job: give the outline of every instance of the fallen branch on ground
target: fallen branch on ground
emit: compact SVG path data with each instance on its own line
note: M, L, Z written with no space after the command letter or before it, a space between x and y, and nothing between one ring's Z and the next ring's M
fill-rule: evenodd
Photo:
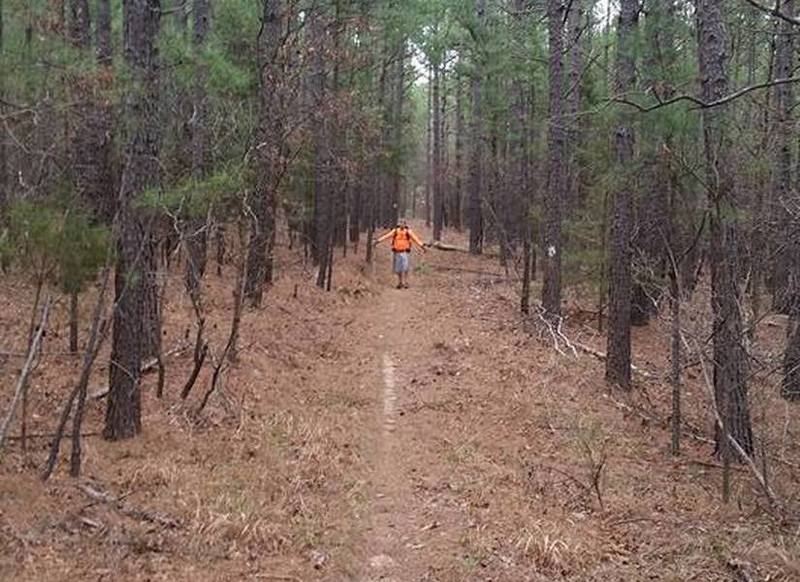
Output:
M173 356L184 352L192 346L191 342L182 341L177 346L166 352L161 357L161 359ZM159 358L153 358L142 366L140 370L140 374L145 374L153 371L159 368ZM107 387L90 395L93 400L100 400L107 396L109 392L109 388Z
M607 354L593 348L577 342L573 342L573 344L577 349L602 361L606 361L607 357ZM652 381L658 381L662 380L661 376L644 370L633 364L631 364L631 371L643 377L644 379Z
M447 252L457 252L467 254L472 254L468 248L449 244L438 241L432 241L426 244L427 247ZM500 256L496 253L491 253L482 252L479 256L494 258Z
M506 280L506 275L502 273L498 273L480 270L455 267L450 267L438 265L432 265L433 269L441 271L465 273L493 277L498 280Z
M168 528L173 529L180 526L180 522L176 519L158 512L137 508L110 494L87 484L81 484L77 487L91 499L96 502L106 503L112 506L121 513L127 516L138 520L156 524Z
M50 439L58 437L62 439L67 435L63 434L59 436L57 433L27 433L26 438L36 439L34 438L46 438ZM90 431L88 432L82 432L81 435L83 437L92 437L101 435L100 431ZM9 441L14 441L22 439L22 435L9 435L5 438Z

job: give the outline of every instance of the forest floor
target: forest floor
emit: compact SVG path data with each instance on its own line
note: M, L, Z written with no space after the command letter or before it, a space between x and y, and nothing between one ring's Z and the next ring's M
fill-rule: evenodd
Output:
M387 249L379 250L375 267L363 267L362 256L337 260L334 291L326 294L313 287L313 274L293 252L281 249L277 281L260 309L244 313L239 359L204 412L195 412L209 381L207 369L187 402L177 396L192 366L191 348L168 357L165 398L154 398L155 375L145 377L143 436L127 442L109 443L100 438L104 402L93 400L85 426L83 478L70 479L63 464L45 485L38 478L50 441L35 435L25 453L15 439L0 454L0 580L155 580L388 581L701 580L800 580L800 545L797 524L782 523L767 511L744 467L734 469L734 502L720 502L720 472L707 439L686 437L679 458L669 456L669 388L660 382L638 381L633 395L623 395L604 384L602 362L588 355L562 354L517 315L517 292L495 260L433 250L415 258L410 290L393 289ZM66 345L65 316L60 305L31 389L30 433L51 434L61 402L77 378L78 360L58 353ZM788 501L798 501L800 410L756 393L754 415L778 414L783 444L772 471L774 489ZM27 325L30 292L21 282L0 282L0 348L20 350ZM212 354L222 350L230 317L232 273L208 275L207 305ZM164 347L168 349L193 338L193 318L176 270L167 283ZM634 333L636 362L645 369L666 370L667 326L658 320ZM691 368L684 402L689 423L708 435L707 398ZM602 350L602 338L590 330L570 303L569 336ZM0 360L3 383L0 410L5 411L21 360L12 356ZM108 371L100 364L91 391L102 390ZM103 501L86 493L101 490L115 499ZM763 332L781 338L775 323Z

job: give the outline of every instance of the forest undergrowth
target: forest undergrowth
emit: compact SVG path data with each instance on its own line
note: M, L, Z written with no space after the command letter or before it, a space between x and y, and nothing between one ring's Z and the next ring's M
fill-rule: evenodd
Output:
M281 248L279 276L261 308L244 313L238 357L202 413L197 410L211 379L203 370L192 395L184 402L178 394L192 367L193 314L177 268L167 282L163 343L167 356L164 398L155 398L156 373L145 376L143 436L112 444L101 439L104 403L92 397L85 422L83 478L70 479L64 462L45 485L39 479L58 413L79 372L79 359L65 355L67 308L57 303L40 363L31 382L27 451L15 433L0 457L0 578L10 580L475 580L796 580L800 575L798 525L772 510L744 466L733 468L733 502L723 505L719 493L721 470L708 437L708 396L699 364L686 363L684 440L680 457L670 457L670 387L656 378L667 371L668 323L658 319L634 332L635 391L628 395L607 387L599 359L584 352L560 354L534 324L516 316L517 288L494 260L434 250L419 259L410 290L393 290L384 252L370 268L354 253L339 262L333 294L313 287L313 274L294 253ZM779 397L777 387L754 382L751 389L755 431L766 450L770 485L787 507L797 503L800 451L797 446L798 412ZM2 349L23 351L30 289L8 277L0 286ZM225 342L231 302L227 271L207 281L208 336L212 358ZM600 351L603 338L582 306L590 302L577 291L567 301L566 337ZM774 317L761 322L754 342L765 362L780 348L784 322ZM391 359L395 402L387 413L382 364ZM94 371L89 394L102 394L108 372L100 364ZM5 353L1 365L9 374L22 366L17 354Z

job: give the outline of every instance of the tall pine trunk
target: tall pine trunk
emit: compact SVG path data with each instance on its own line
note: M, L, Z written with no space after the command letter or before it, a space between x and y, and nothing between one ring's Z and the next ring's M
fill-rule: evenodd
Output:
M778 301L789 316L787 340L784 356L784 374L781 391L783 397L790 400L800 400L800 324L800 250L797 230L790 227L793 221L790 209L797 209L798 197L792 186L792 141L794 134L794 124L792 111L794 100L792 84L776 87L777 96L778 148L775 171L778 183L777 191L779 210L782 215L781 224L785 239L776 261L776 268L786 270L786 287L775 289L783 292ZM794 36L796 31L792 24L784 21L781 25L776 57L776 78L787 78L793 75L795 63L795 47ZM783 13L793 17L795 13L795 0L783 0L781 8Z
M2 216L9 198L7 174L7 152L5 131L0 137L0 216ZM0 59L4 56L5 47L4 44L4 32L3 0L0 0ZM0 77L0 116L3 116L5 112L5 107L3 99L5 96L5 76Z
M315 233L313 250L315 261L319 268L316 281L317 286L324 289L328 279L328 266L331 259L330 250L332 243L332 186L331 175L332 171L331 128L329 95L326 68L327 51L328 21L324 8L320 7L311 17L310 29L314 46L314 52L312 60L312 89L315 114L313 133L314 155L314 219Z
M110 385L105 420L104 437L110 440L131 438L141 431L141 405L140 374L142 359L152 348L150 344L153 333L161 335L151 318L155 306L149 304L157 298L153 291L152 280L155 263L150 231L150 217L136 203L137 196L157 183L160 130L158 113L158 68L156 44L159 27L160 0L130 0L124 4L125 58L131 70L132 82L125 96L125 114L127 121L125 164L120 192L115 289L116 307L113 318L113 332L109 376Z
M511 160L511 190L519 215L514 217L518 224L523 246L523 270L520 308L522 313L528 314L530 310L531 262L531 201L530 174L528 165L529 133L528 97L524 79L519 72L511 83L511 108L509 153ZM515 38L523 42L527 31L528 18L526 13L528 0L514 0L514 16Z
M433 70L432 89L433 127L433 225L433 241L440 241L444 222L444 205L442 156L442 112L441 101L442 68L437 58L432 65Z
M281 99L279 89L282 69L280 56L285 15L284 0L265 0L263 4L263 24L258 42L260 70L259 115L255 162L256 185L250 199L251 225L244 285L244 298L252 305L261 305L264 286L272 280L272 257L277 204L276 187L276 175L283 156L283 131L281 113Z
M207 68L203 60L203 54L209 30L209 0L194 0L193 5L194 26L193 37L194 54L197 62L193 92L193 112L191 124L192 172L193 177L198 183L207 178L208 168L207 120L208 114L208 107L206 91L207 76ZM207 216L190 216L187 222L185 235L187 256L186 287L194 297L198 297L202 278L205 271L207 259Z
M715 403L722 420L722 426L716 429L716 449L726 465L731 462L732 452L727 436L731 436L748 455L754 451L746 382L746 368L747 354L743 344L741 276L739 272L739 230L731 153L731 139L726 129L727 106L702 109L704 148L706 158L710 232L710 262L712 283L714 387ZM715 101L727 95L729 87L726 65L727 36L722 11L724 3L717 0L697 0L696 9L699 69L702 82L702 99L707 102ZM724 494L727 498L728 487L724 486Z
M403 141L404 122L406 71L406 42L404 38L400 41L398 49L399 53L395 83L393 122L393 148L400 148ZM397 167L393 169L391 192L391 207L392 211L391 222L395 225L399 218L401 207L402 170Z
M606 380L629 390L631 383L631 256L632 214L632 183L634 156L634 131L629 115L620 110L614 137L617 176L620 181L613 199L610 244L609 271L609 313L607 343ZM624 95L634 88L635 81L635 59L634 44L639 11L638 0L622 0L620 5L615 90L618 95Z
M483 182L483 155L484 145L483 124L482 89L484 70L484 57L481 53L482 47L478 45L473 56L474 64L474 69L472 73L472 113L471 150L468 221L470 233L469 238L469 249L471 254L478 254L482 253L484 235L482 194ZM485 23L486 0L477 0L478 39L483 38Z
M455 114L454 173L454 187L450 212L450 224L459 232L462 228L463 200L463 161L464 157L463 150L465 124L463 106L463 84L460 78L456 77L454 81L456 90L455 101Z
M583 39L586 32L584 25L585 16L583 0L572 0L569 9L568 19L569 41L569 102L568 107L570 164L569 169L569 196L570 206L574 208L580 206L583 197L581 192L582 178L582 168L579 156L582 145L582 135L579 115L582 103L582 81L584 62Z

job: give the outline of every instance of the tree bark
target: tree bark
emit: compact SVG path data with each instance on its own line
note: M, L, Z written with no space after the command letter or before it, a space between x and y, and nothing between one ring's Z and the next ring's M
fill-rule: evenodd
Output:
M776 268L785 270L786 286L776 286L776 306L789 315L789 327L783 361L784 373L781 390L782 396L790 401L800 400L800 333L797 326L800 321L800 243L796 229L791 227L795 220L790 209L796 209L799 198L793 187L792 164L792 142L795 127L792 112L794 97L792 84L776 87L778 148L775 171L777 178L777 204L781 219L779 223L784 239L776 258ZM795 65L795 41L796 27L782 20L778 37L775 77L780 78L792 75ZM783 14L795 17L795 0L783 0L780 8Z
M319 268L316 284L323 290L326 286L330 256L329 246L332 238L332 201L331 180L332 162L330 118L332 114L329 108L326 65L327 37L328 18L321 6L311 17L310 28L314 46L314 52L311 72L313 100L316 113L313 130L314 156L314 227L315 232L313 254Z
M77 292L71 292L70 295L69 320L69 352L72 354L77 354L79 347L79 298Z
M398 51L399 51L395 83L394 107L393 148L400 149L403 142L404 122L403 122L405 99L406 67L406 42L404 38L399 44ZM401 206L402 171L400 167L394 167L392 174L391 194L389 207L391 211L391 223L396 224L399 218Z
M542 306L550 317L559 317L561 313L562 212L566 191L566 173L565 169L567 140L564 115L564 71L562 59L564 40L564 3L559 0L548 0L547 8L549 47L549 119L548 142L549 157L548 170L548 182L544 212L544 236L543 263L544 277L542 291Z
M707 171L708 199L710 214L710 242L709 261L711 270L713 326L714 382L715 405L719 411L723 424L716 429L716 451L722 458L725 465L731 463L732 451L726 435L730 435L749 456L754 450L746 382L746 368L747 354L742 343L743 338L741 277L739 271L739 231L731 157L731 141L726 129L727 106L703 109L703 134ZM699 69L702 82L702 99L708 103L726 96L729 90L728 76L725 69L726 61L727 36L722 11L724 3L717 0L696 0Z
M469 191L469 202L468 219L470 234L470 252L477 255L482 253L484 236L482 192L483 184L483 154L484 146L483 123L482 88L484 72L484 56L479 42L474 51L474 69L472 75L472 120L471 143L471 161ZM476 0L478 27L477 34L479 41L483 38L485 24L486 0Z
M265 0L263 6L263 24L259 41L260 85L260 103L256 150L256 185L250 201L251 227L244 285L244 298L252 305L257 306L261 304L264 286L272 280L275 227L275 215L277 208L277 178L283 155L283 136L281 78L284 67L281 55L286 7L283 0Z
M570 164L569 169L569 199L571 207L579 207L582 202L582 167L580 157L582 142L581 122L579 118L582 102L582 81L584 62L584 56L582 40L585 32L585 14L583 0L572 0L569 9L567 26L569 31L569 96L568 108Z
M195 75L193 93L193 114L190 124L192 156L192 176L196 182L201 182L208 176L208 148L207 127L208 108L206 91L207 75L207 68L203 60L203 53L210 26L209 21L209 0L193 0L194 29L192 38L194 54L197 64ZM186 264L186 287L195 300L200 296L201 280L205 272L207 261L208 221L206 216L196 216L197 209L190 209L190 214L185 228Z
M91 29L89 5L88 0L69 0L69 16L68 25L69 37L72 43L76 46L84 48L89 46L90 40Z
M442 66L436 59L432 65L433 70L432 89L433 129L433 241L441 241L444 219L444 210L442 154L442 119L441 104Z
M454 155L454 187L450 217L451 226L460 232L462 228L463 200L463 157L464 159L463 149L465 126L463 103L463 84L461 79L457 77L454 79L456 92L455 99L455 132Z
M96 48L98 60L102 64L110 64L113 53L112 34L112 18L110 0L97 0L96 33Z
M115 304L111 358L109 369L110 385L103 436L110 440L130 438L141 432L141 406L140 373L142 359L152 352L152 335L160 335L160 330L151 319L155 307L151 303L157 300L152 279L155 265L148 214L136 205L136 197L156 182L159 171L158 160L160 134L158 109L158 68L156 42L159 28L160 0L130 0L124 4L125 58L131 69L133 80L125 101L128 130L124 169L120 193L119 226L115 283Z
M7 176L8 156L7 152L5 131L0 136L0 217L4 214L6 206L9 200L8 181ZM4 56L5 47L4 43L5 39L4 22L3 0L0 0L0 59ZM5 75L0 78L0 116L3 116L5 112L5 106L3 100L5 96Z
M433 123L434 116L433 93L434 86L433 82L434 72L433 62L428 64L428 85L427 98L426 121L426 167L425 198L426 226L430 227L432 220L432 206L433 178L434 174L433 165Z
M613 198L609 266L609 323L607 339L606 380L625 389L631 389L631 290L632 188L631 179L634 160L634 130L628 114L620 110L614 137L616 160L616 172L620 182ZM634 45L639 9L639 0L622 0L620 6L615 91L620 96L632 90L635 84L635 58Z
M524 78L518 73L511 83L511 91L510 147L511 169L511 195L515 201L514 218L518 223L523 246L523 271L520 310L524 315L530 312L531 273L531 201L530 174L528 166L529 132L528 96ZM523 44L527 33L527 16L528 0L514 0L514 24L516 38Z

